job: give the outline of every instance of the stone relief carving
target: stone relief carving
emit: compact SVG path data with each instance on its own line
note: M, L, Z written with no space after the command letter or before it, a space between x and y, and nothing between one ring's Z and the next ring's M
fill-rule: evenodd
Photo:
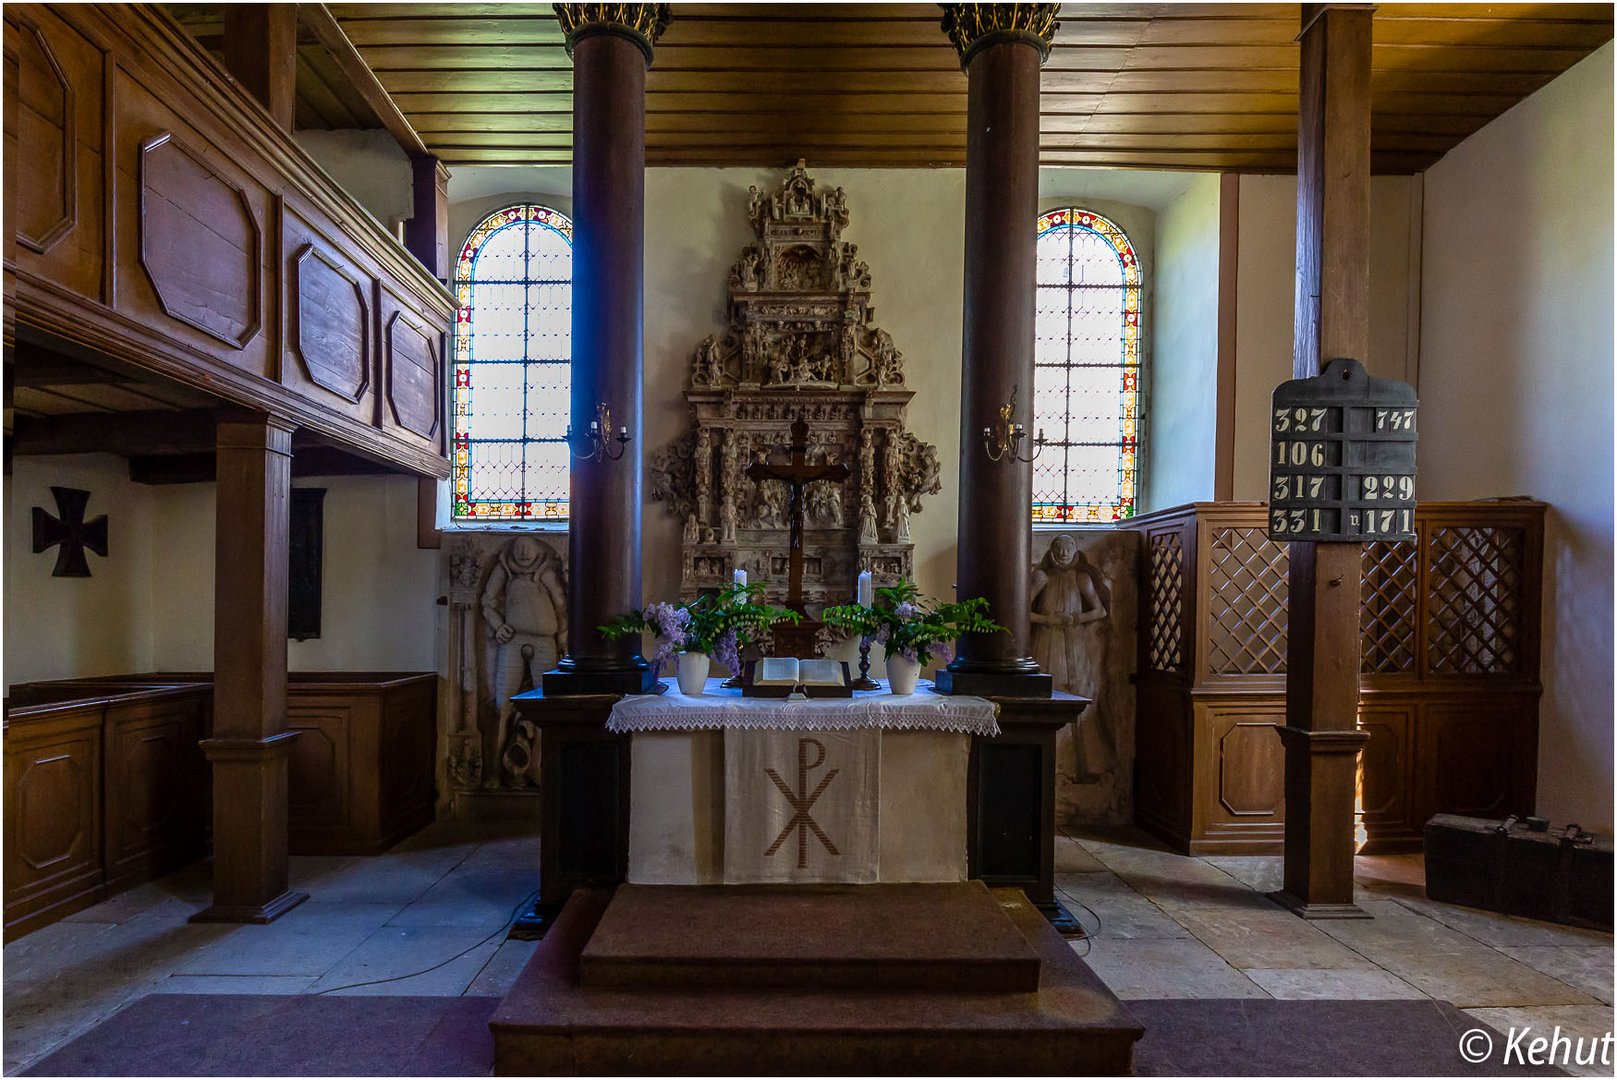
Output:
M456 537L447 544L444 564L449 612L449 691L442 725L447 735L445 766L451 793L532 791L537 783L537 731L517 717L511 697L539 685L544 672L553 668L566 649L566 574L562 552L538 535L479 534Z
M1057 819L1075 822L1125 823L1131 818L1134 692L1130 679L1135 660L1133 644L1136 597L1133 569L1137 535L1131 532L1054 533L1038 531L1034 541L1035 566L1030 583L1030 611L1033 657L1052 677L1057 688L1092 699L1074 728L1058 734Z
M685 598L727 583L740 567L777 602L785 597L788 529L787 487L775 480L756 483L745 475L748 465L784 455L790 422L800 418L810 425L810 461L853 466L846 483L816 483L805 489L805 595L814 616L820 604L851 600L858 570L871 569L880 585L914 576L909 517L921 510L924 496L940 491L937 449L905 431L905 410L913 392L905 388L904 359L889 333L874 324L869 267L842 237L850 218L844 190L820 191L800 160L773 192L748 189L747 212L755 237L730 269L726 329L697 343L690 361L691 430L652 455L652 495L683 521L681 591Z

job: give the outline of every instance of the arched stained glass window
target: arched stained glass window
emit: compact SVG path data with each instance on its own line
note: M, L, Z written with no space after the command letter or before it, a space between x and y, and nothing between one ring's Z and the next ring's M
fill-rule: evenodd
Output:
M1049 441L1034 463L1032 518L1036 522L1107 522L1135 514L1140 384L1141 273L1128 237L1112 220L1078 207L1047 212L1037 220L1037 277L1035 430L1042 429Z
M569 453L563 437L569 420L572 286L572 221L556 210L538 204L518 204L490 214L471 231L460 254L455 279L457 305L453 399L452 517L458 520L567 520L569 498Z

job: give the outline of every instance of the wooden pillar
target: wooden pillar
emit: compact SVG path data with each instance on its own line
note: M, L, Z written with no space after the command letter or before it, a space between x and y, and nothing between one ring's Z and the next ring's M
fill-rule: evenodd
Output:
M222 6L223 24L223 54L226 67L239 83L268 110L278 126L289 133L294 129L298 24L295 3L275 4L226 4Z
M288 890L288 751L295 734L286 727L287 609L291 436L294 426L286 417L248 413L221 413L216 426L217 485L213 732L201 745L213 767L214 903L194 921L267 923L308 898L306 894Z
M569 517L568 653L543 680L544 694L645 693L661 688L640 652L638 635L609 642L596 627L642 605L641 585L643 256L644 240L645 84L655 41L669 20L667 4L559 4L555 7L574 63L572 388L571 425L574 434ZM610 441L591 457L586 434L605 409L610 415L608 437L625 430L628 442Z
M957 598L987 598L992 617L1008 631L962 638L957 658L936 676L939 692L1049 698L1053 683L1031 657L1029 605L1032 463L990 458L981 433L998 421L1000 408L1016 396L1015 420L1032 429L1039 132L1039 77L1055 31L1055 4L946 4L943 27L959 50L968 85L963 354L957 571Z
M412 157L413 183L413 215L405 225L405 245L436 279L447 281L450 274L447 185L450 173L435 155L423 154Z
M1289 546L1287 725L1280 730L1286 758L1284 889L1274 897L1306 918L1366 917L1353 902L1354 817L1357 755L1368 736L1357 728L1360 656L1360 544L1296 542ZM1303 9L1298 160L1297 270L1295 303L1294 378L1317 376L1325 360L1343 356L1364 362L1368 351L1371 7L1359 5L1308 5Z

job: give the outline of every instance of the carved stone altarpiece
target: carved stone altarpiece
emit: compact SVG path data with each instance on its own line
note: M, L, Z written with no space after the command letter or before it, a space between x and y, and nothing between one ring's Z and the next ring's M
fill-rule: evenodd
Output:
M842 235L850 217L842 188L818 192L801 159L774 193L750 189L748 213L756 237L731 270L728 286L728 329L696 346L687 397L694 427L652 457L653 495L683 521L681 598L728 584L739 567L778 604L786 598L789 548L788 487L779 480L752 481L745 473L754 462L784 460L792 421L807 422L810 463L847 463L851 474L845 482L816 482L805 489L803 600L812 616L825 604L853 600L858 571L868 568L881 586L914 577L909 517L921 509L921 496L940 491L938 450L905 431L904 411L914 392L906 388L901 355L889 334L874 324L869 269Z

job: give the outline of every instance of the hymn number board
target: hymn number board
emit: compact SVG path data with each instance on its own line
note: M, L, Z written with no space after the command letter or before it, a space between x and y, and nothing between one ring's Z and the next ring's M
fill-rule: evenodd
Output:
M1370 377L1356 360L1335 358L1318 376L1284 382L1272 394L1271 424L1269 538L1275 541L1356 542L1414 540L1414 494L1417 397L1412 387L1400 381Z

